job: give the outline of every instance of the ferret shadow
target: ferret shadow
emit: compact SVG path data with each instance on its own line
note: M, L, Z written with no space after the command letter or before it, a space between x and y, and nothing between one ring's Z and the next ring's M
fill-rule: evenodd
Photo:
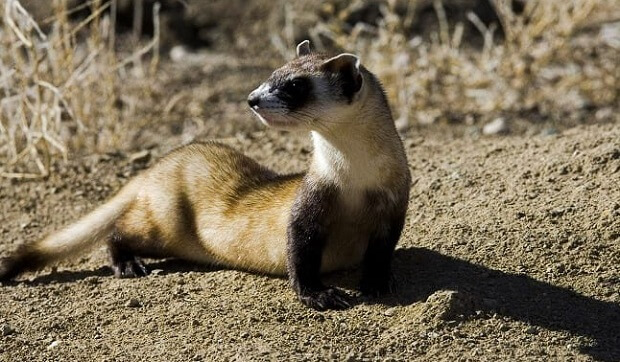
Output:
M620 361L620 304L602 301L582 295L571 290L536 280L528 276L503 272L444 255L437 252L421 248L402 248L396 250L393 263L394 279L393 293L384 297L360 300L359 303L369 303L395 306L412 304L425 301L430 295L441 290L450 290L462 293L475 302L475 309L487 315L495 313L547 329L565 331L575 335L591 338L595 344L581 347L583 352L598 360L607 361ZM113 276L109 267L103 267L90 271L61 271L39 276L33 280L23 282L29 285L40 285L73 282L93 277L104 277ZM210 272L222 269L214 266L192 264L182 261L172 260L153 261L148 264L150 270L159 270L159 275L188 272ZM331 283L352 289L356 287L359 271L332 274L326 278Z
M113 277L112 269L108 266L103 266L92 270L70 270L56 271L46 274L40 275L30 280L25 280L9 282L5 282L6 285L21 283L30 286L34 286L55 284L72 283L91 278L109 277ZM223 268L211 265L196 264L178 259L165 259L163 260L148 260L147 266L151 273L155 272L158 275L165 275L178 273L195 272L204 272L202 273L217 271Z
M525 322L548 329L566 331L572 334L591 338L595 343L591 346L583 346L580 350L598 360L607 361L620 361L620 304L602 301L582 295L571 290L539 281L525 275L513 274L503 272L444 255L427 249L417 248L405 248L396 250L393 267L394 275L394 294L371 301L377 303L389 305L407 305L424 301L432 294L440 290L451 290L465 294L474 300L476 309L488 314L494 313Z

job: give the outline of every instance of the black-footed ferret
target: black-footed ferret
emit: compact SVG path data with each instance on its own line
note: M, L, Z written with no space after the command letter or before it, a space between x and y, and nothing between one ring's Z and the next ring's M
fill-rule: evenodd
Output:
M306 174L281 175L264 167L231 148L214 142L190 144L175 150L124 186L113 198L73 224L37 242L24 245L0 264L0 280L8 280L25 271L38 269L50 263L75 254L94 244L105 241L109 247L112 269L117 277L145 276L149 272L139 257L171 257L262 273L288 276L294 290L305 305L321 310L350 307L348 294L321 282L320 273L362 264L361 292L376 294L388 291L392 256L403 227L408 201L410 177L406 156L381 85L354 55L345 53L332 57L310 51L309 42L304 41L297 46L297 58L273 72L270 78L249 95L248 102L252 110L266 126L282 129L310 131L315 149L311 165Z

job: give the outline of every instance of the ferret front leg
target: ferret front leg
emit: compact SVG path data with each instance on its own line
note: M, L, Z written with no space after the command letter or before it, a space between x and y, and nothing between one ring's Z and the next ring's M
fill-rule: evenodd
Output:
M287 266L290 283L302 303L316 310L345 309L350 307L349 296L344 292L336 288L326 286L321 282L320 274L323 251L327 240L328 231L324 224L329 203L318 194L311 192L301 192L302 198L298 199L292 214L288 229L287 252Z
M361 292L365 295L377 296L389 292L390 288L392 257L397 243L400 237L404 223L404 214L388 222L371 236L365 255L362 268L362 278L360 288Z
M293 288L297 294L302 303L316 310L339 309L345 309L350 307L349 296L345 293L337 288L325 286L322 282L320 277L321 259L326 237L316 228L305 228L302 222L296 222L291 225L289 229L288 250L288 269L289 279Z

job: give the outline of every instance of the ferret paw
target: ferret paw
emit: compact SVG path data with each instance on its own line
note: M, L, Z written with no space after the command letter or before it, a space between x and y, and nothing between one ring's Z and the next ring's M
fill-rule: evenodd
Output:
M309 307L319 311L330 310L341 310L351 308L350 296L345 292L332 287L322 289L318 290L305 291L299 294L299 298L302 303Z
M144 264L140 258L134 257L133 259L113 262L111 266L115 276L118 278L131 278L147 276L149 272L148 268Z

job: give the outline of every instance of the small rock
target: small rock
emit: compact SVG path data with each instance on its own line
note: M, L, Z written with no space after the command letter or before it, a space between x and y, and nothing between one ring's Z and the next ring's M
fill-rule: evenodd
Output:
M47 349L50 350L56 347L60 344L60 341L56 340L51 343L51 344L47 346Z
M150 274L156 276L164 272L163 271L162 269L154 269L152 270L151 270Z
M561 208L556 208L558 209L553 209L549 211L549 215L552 217L559 217L565 214L565 210Z
M503 134L508 133L508 125L505 119L501 117L499 117L483 126L482 133L485 135L492 135Z
M427 333L428 338L433 339L434 339L440 336L439 335L437 332L431 331Z
M611 118L614 114L614 110L610 107L606 107L600 109L596 111L595 116L596 120L600 122L611 119Z
M542 136L551 136L556 135L560 132L555 128L551 127L549 128L545 128L541 133Z
M172 61L175 62L181 62L187 56L188 52L185 48L184 46L178 45L173 47L170 51L169 55Z
M483 304L482 300L479 300L474 296L467 293L447 290L439 290L429 296L422 305L423 309L420 314L419 321L432 327L437 327L443 324L464 319L475 315L478 306Z
M5 323L0 326L0 332L2 335L3 336L8 336L14 333L15 333L15 329L14 329L9 325Z
M396 308L394 307L386 309L383 313L384 315L389 317L393 316L396 312Z
M125 304L126 307L132 308L136 308L141 306L141 304L139 300L134 298L130 298Z

